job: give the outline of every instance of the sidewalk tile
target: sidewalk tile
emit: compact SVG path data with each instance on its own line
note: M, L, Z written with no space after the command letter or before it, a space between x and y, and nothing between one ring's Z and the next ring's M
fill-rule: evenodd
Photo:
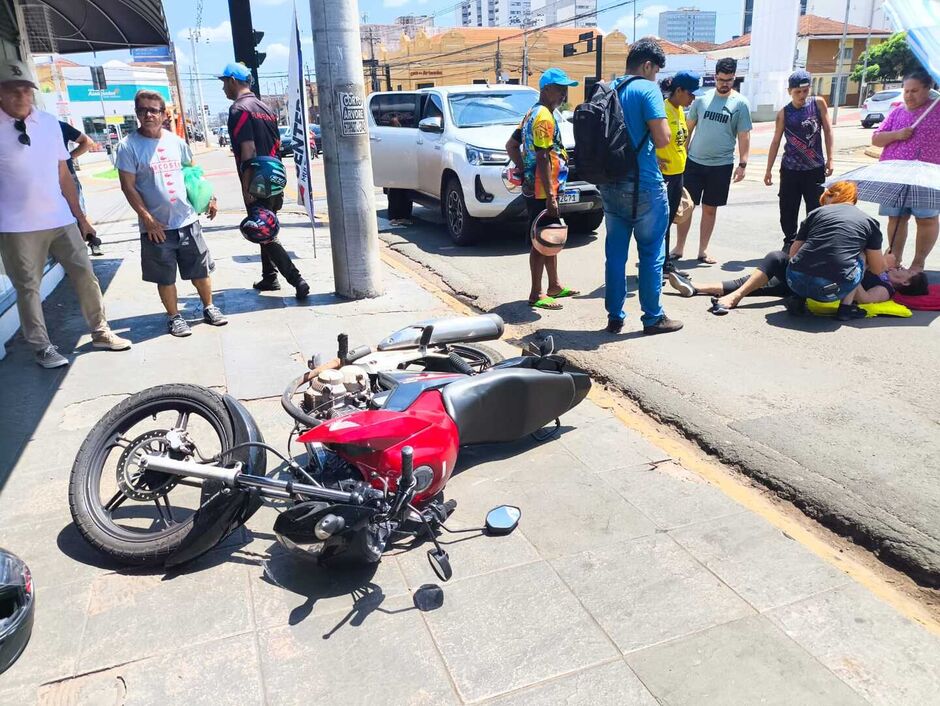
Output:
M588 551L551 562L569 587L623 652L627 653L739 618L754 613L750 607L667 536L658 534Z
M940 703L940 637L904 617L858 584L850 584L771 611L768 615L782 630L871 702L879 706Z
M278 627L299 622L311 615L315 617L352 610L365 593L377 599L380 595L389 598L407 594L407 589L394 557L386 556L377 564L347 569L318 566L314 561L288 553L278 547L273 551L271 556L249 569L251 596L257 628Z
M137 661L104 671L96 671L39 688L39 706L57 706L64 704L103 706L118 704L125 706L148 706L159 703L163 706L238 706L264 703L255 634L249 633L235 637L196 645L159 657Z
M251 627L247 570L244 566L229 560L225 554L221 553L199 561L200 570L170 577L162 574L114 573L98 577L91 585L87 624L79 664L80 671L89 671L169 652L178 648L249 631ZM212 566L213 559L221 563Z
M760 612L851 582L850 578L756 515L745 513L686 527L669 534Z
M257 315L250 319L231 323L222 330L221 336L226 385L229 393L240 400L281 395L286 385L305 370L304 364L294 357L299 348L288 328L282 324L276 324L270 317Z
M562 436L562 442L591 472L599 472L608 470L670 460L670 456L646 440L637 433L625 427L621 421L615 418L577 429Z
M40 468L29 469L24 466L17 466L0 489L0 531L23 524L34 525L48 521L58 521L60 528L71 522L68 503L69 468Z
M523 687L609 659L617 654L615 649L547 564L541 562L492 573L443 587L444 597L443 607L426 614L426 620L461 695L466 701L475 701Z
M587 669L496 698L486 702L486 706L541 706L546 704L593 705L655 706L657 702L638 678L621 659L608 664Z
M422 620L410 597L387 599L366 595L353 612L307 617L296 624L259 632L259 640L267 703L281 706L335 703L344 704L435 706L459 703L445 669Z
M671 529L720 517L746 512L745 508L736 503L718 489L675 463L671 462L654 466L646 465L637 467L616 469L600 474L623 498L639 509L661 529Z
M763 616L752 616L738 621L714 627L700 633L628 655L627 661L647 687L660 702L678 706L719 706L786 705L825 704L829 706L860 706L866 703L844 683L783 634Z
M65 505L64 513L59 513L48 521L22 524L3 530L3 545L21 556L28 566L38 585L57 586L89 581L98 576L118 568L117 564L98 552L82 538L68 513L67 496L49 500L54 503Z
M36 606L33 629L30 640L20 657L9 669L0 676L0 697L6 690L35 688L39 684L69 676L75 672L90 590L87 585L60 586L55 584L40 583L37 579L34 584L36 588Z

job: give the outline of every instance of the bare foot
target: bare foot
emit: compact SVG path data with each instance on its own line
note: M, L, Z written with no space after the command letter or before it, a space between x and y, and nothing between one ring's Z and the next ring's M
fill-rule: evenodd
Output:
M738 297L733 294L729 294L721 297L717 299L717 303L721 306L727 309L732 309L736 308L740 301L740 297Z
M717 261L706 254L699 254L698 261L702 263L711 265L717 263Z

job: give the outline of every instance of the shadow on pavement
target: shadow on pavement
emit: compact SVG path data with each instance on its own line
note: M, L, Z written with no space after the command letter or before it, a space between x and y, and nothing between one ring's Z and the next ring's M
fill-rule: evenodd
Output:
M845 322L840 322L833 317L809 315L799 316L792 316L785 310L770 312L766 316L767 323L776 327L813 333L824 333L836 331L843 327L849 327L862 329L866 328L895 327L899 328L916 327L928 327L936 319L940 312L916 311L912 317L906 318L883 316L879 316Z
M22 332L18 333L8 345L8 355L0 364L0 388L3 402L0 406L0 491L5 484L12 470L69 371L69 367L48 370L41 368L34 361L34 355L22 339ZM80 352L74 350L81 337L89 333L84 319L80 314L75 292L66 277L42 305L51 340L70 361L74 360L74 354L91 350L89 342ZM118 258L91 258L103 294L107 290L123 260Z

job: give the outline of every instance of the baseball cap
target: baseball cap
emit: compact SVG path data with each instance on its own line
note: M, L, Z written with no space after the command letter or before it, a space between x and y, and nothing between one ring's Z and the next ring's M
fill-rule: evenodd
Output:
M218 78L222 79L230 77L242 82L250 82L252 77L251 71L245 64L238 62L232 62L227 64Z
M798 88L811 85L812 77L808 71L804 70L796 70L789 76L788 83L789 88Z
M5 59L0 64L0 83L16 82L21 83L26 83L38 90L38 87L33 80L31 72L23 62L17 60Z
M563 70L558 68L548 68L542 75L539 82L540 89L544 88L549 85L573 86L577 86L579 82L571 80Z
M670 86L675 87L680 87L690 92L697 90L700 86L700 76L695 72L682 70L678 72L672 77Z

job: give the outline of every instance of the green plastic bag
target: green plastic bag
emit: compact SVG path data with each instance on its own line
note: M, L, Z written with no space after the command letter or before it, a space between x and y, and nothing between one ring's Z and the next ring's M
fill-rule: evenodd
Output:
M213 188L210 182L203 178L203 169L198 166L192 165L183 167L183 173L187 199L196 212L201 214L207 212L210 201L213 197Z

